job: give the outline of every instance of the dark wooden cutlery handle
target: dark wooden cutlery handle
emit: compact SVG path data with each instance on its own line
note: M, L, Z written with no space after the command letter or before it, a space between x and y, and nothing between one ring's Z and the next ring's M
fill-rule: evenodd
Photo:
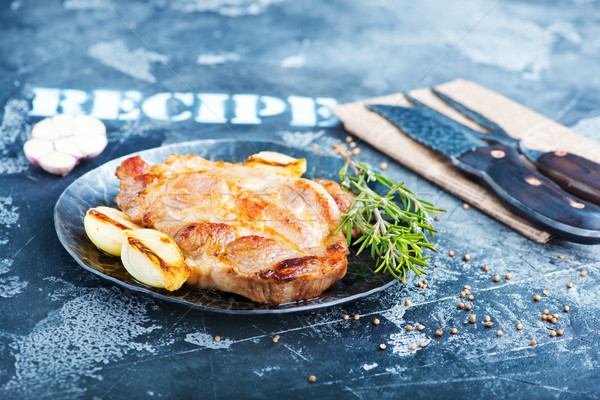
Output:
M494 145L486 147L477 148L460 156L454 160L456 166L463 170L479 177L506 203L517 213L553 234L558 238L584 243L600 243L600 207L580 199L566 192L555 183L532 168L523 163L515 149L505 145Z
M574 154L562 151L544 153L536 160L536 165L543 174L549 177L563 188L581 198L600 205L600 164Z

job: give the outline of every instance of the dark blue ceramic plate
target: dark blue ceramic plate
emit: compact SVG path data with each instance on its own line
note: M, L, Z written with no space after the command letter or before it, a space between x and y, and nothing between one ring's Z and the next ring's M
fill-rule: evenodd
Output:
M185 286L174 292L150 287L137 281L124 269L119 258L108 255L98 250L87 237L83 225L83 219L87 210L100 205L116 207L114 200L119 189L118 180L115 176L116 167L129 155L107 163L84 175L71 184L60 197L55 207L54 218L57 235L65 248L82 267L121 286L165 300L175 302L210 311L234 314L271 314L313 310L349 302L382 290L393 284L396 280L392 276L372 273L373 262L368 259L362 259L353 254L349 256L348 273L318 298L276 306L255 303L243 297L214 290L200 290ZM195 154L214 161L242 162L250 155L263 150L278 151L297 158L306 158L308 166L307 178L323 178L337 180L339 171L343 164L342 160L338 157L329 156L275 142L228 140L202 140L171 145L139 152L131 155L139 155L148 163L159 163L171 154Z

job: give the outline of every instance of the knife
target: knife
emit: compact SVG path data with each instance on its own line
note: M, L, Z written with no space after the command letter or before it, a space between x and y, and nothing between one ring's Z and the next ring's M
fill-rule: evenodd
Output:
M600 205L600 164L587 159L565 151L542 152L530 149L524 146L521 140L513 138L499 125L473 110L469 108L445 94L440 92L435 89L431 89L433 93L447 104L467 117L490 131L490 133L484 133L477 131L458 123L454 120L434 110L410 96L406 96L417 108L428 109L435 113L442 119L451 121L463 127L483 139L512 146L528 159L535 164L539 171L550 178L567 191L572 193L581 198Z
M447 156L457 168L480 179L509 207L524 218L553 234L557 238L582 243L591 244L600 243L600 207L567 193L554 182L522 162L517 151L511 146L504 144L489 144L477 136L456 127L452 124L441 121L422 109L407 107L384 105L366 105L369 109L383 116L416 141Z

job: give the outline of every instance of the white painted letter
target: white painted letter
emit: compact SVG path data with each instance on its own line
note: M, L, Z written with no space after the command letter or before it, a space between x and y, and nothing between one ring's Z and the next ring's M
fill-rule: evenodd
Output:
M290 103L292 112L292 119L289 125L296 126L315 126L316 124L315 103L313 99L308 97L292 96L288 96L288 102Z
M261 120L257 116L257 111L258 95L245 94L241 94L232 96L235 103L235 117L231 119L231 123L238 124L260 124Z
M29 112L29 116L41 116L46 117L55 115L57 112L60 96L60 89L38 88L33 88L32 90L35 96L32 102L32 108Z
M201 123L226 123L225 112L225 102L229 99L229 95L223 94L206 93L204 94L198 94L197 97L200 101L198 114L195 120Z

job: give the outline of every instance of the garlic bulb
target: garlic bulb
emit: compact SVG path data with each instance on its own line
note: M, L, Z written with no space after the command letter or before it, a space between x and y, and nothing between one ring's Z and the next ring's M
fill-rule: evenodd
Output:
M127 271L137 280L152 287L164 288L170 291L178 290L190 275L190 271L177 244L167 235L152 229L124 230L126 239L122 244L121 259Z
M128 215L114 208L109 207L99 206L88 210L84 219L84 227L87 235L92 242L100 249L112 255L120 256L123 242L125 240L124 231L131 229L140 229L142 227L132 222Z
M306 159L297 159L279 152L267 151L262 151L248 157L248 158L244 165L249 166L260 166L271 170L275 173L279 175L291 177L300 177L306 172L307 166Z

